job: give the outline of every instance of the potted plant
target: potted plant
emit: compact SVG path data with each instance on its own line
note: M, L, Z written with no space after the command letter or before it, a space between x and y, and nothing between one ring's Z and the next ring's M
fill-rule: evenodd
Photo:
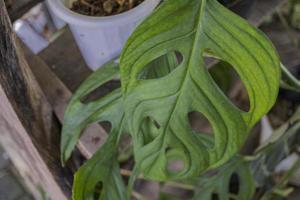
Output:
M269 155L278 155L274 151L274 140L257 150L257 154L252 157L237 156L252 128L272 107L276 101L280 85L282 68L284 76L283 82L290 88L298 88L299 84L285 69L280 63L278 55L272 44L266 36L243 19L230 11L215 0L165 0L132 34L123 49L119 63L112 61L106 64L89 77L76 92L66 111L61 144L62 162L68 160L83 129L89 124L97 122L110 122L111 128L108 139L95 155L82 166L75 176L73 198L77 200L88 199L129 199L136 179L140 177L149 180L162 182L175 181L191 181L200 176L203 191L195 194L195 200L214 199L214 191L219 191L223 198L229 200L231 193L227 188L233 174L238 175L242 188L234 195L236 199L251 199L255 190L255 183L252 173L257 169L264 169L265 162ZM248 111L242 111L230 101L205 64L205 58L213 58L225 62L237 72L245 86L249 97L250 107ZM134 167L126 190L120 171L118 159L118 147L123 133L130 133L133 144ZM94 90L115 77L120 74L122 86L104 97L87 103L81 101ZM187 116L192 112L198 112L208 120L212 127L213 135L193 130ZM216 170L218 174L207 179L203 174L211 170ZM299 126L298 115L291 126ZM279 134L290 133L289 127ZM275 140L279 145L283 142Z
M134 29L146 16L150 14L155 7L159 4L160 0L155 0L135 1L140 3L140 4L127 11L122 13L114 12L110 15L102 16L94 16L98 14L86 12L84 15L84 12L80 11L80 6L76 9L76 5L81 2L89 3L90 1L60 0L46 0L51 10L60 18L64 21L67 22L70 28L82 54L88 66L94 70L98 68L110 60L118 57L124 44ZM123 3L134 2L132 1L120 1L114 0L105 2L119 2ZM104 1L97 1L102 4ZM74 2L77 3L74 8ZM82 10L87 9L83 7Z

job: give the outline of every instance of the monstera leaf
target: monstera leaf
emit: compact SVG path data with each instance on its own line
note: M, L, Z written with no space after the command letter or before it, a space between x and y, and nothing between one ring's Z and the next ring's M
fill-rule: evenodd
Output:
M129 132L132 136L134 147L135 165L134 178L139 173L143 173L145 178L162 181L174 179L184 179L198 175L210 169L219 167L233 157L238 151L246 139L250 130L259 119L268 112L275 102L280 82L280 64L277 54L269 40L259 31L254 28L245 21L225 8L215 0L165 0L156 11L139 26L129 40L120 58L120 64L122 88L116 90L102 98L88 103L82 103L81 99L120 73L118 64L111 62L94 73L77 91L71 101L65 115L61 146L63 162L67 161L73 150L83 129L88 125L96 122L107 121L111 123L112 129L106 142L92 158L76 173L73 196L75 200L87 199L126 199L117 161L117 149L121 135L124 131ZM212 77L205 64L205 57L214 57L230 64L237 72L246 87L250 101L250 108L248 112L238 109L224 94ZM190 125L188 117L189 113L197 111L209 120L213 129L213 135L202 134L194 131ZM171 169L173 161L181 163L180 169ZM133 185L133 177L129 185Z
M133 137L135 161L137 166L146 178L162 181L173 179L181 179L196 176L209 169L218 167L230 159L242 146L248 135L249 131L258 120L269 111L276 99L280 81L280 62L272 44L262 33L224 7L215 0L165 0L155 12L140 25L130 38L121 56L120 63L125 115L129 130ZM239 109L227 98L214 81L208 71L204 61L204 56L212 56L231 64L238 73L246 88L250 99L250 110L246 112ZM159 78L140 78L147 64L169 52L175 52L181 57L180 62L176 68L168 74ZM188 116L193 110L202 114L209 120L213 128L213 136L203 136L193 131L189 123ZM170 169L169 164L175 159L184 163L181 169L174 171ZM152 124L145 132L145 123L149 123L149 118ZM213 138L213 143L208 145L207 137Z

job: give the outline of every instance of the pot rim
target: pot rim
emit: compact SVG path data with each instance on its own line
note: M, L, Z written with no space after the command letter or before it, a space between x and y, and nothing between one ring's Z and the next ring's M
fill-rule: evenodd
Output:
M51 10L60 18L68 23L72 25L84 26L89 27L100 27L115 26L127 24L138 21L142 18L146 17L160 2L162 0L146 0L139 5L132 9L122 13L116 15L95 17L96 16L88 16L77 13L71 10L63 2L63 0L47 0Z

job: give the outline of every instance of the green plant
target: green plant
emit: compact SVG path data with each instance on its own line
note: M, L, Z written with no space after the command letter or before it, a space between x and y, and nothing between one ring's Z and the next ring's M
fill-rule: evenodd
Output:
M122 53L119 64L112 61L90 76L75 93L66 111L61 144L63 162L68 160L74 148L82 130L88 125L96 122L109 121L112 127L106 142L99 150L77 173L75 177L73 198L77 200L88 199L128 199L135 179L141 174L147 179L159 181L184 180L194 177L198 177L210 170L221 168L220 173L225 173L225 177L221 176L210 179L209 184L204 186L208 191L215 192L215 185L223 180L228 181L236 169L251 189L242 193L240 199L247 199L253 194L254 186L248 161L243 158L235 158L247 138L251 129L270 109L275 103L279 88L281 71L279 58L271 42L258 30L214 0L165 0L154 13L143 22L132 35ZM205 57L216 58L230 64L239 75L247 90L250 101L250 108L247 112L239 109L230 101L216 83L204 62ZM124 132L130 133L133 141L135 168L129 182L127 193L123 183L117 158L120 139ZM122 87L115 90L101 99L88 103L82 103L81 99L117 75L121 76ZM203 114L209 121L213 128L213 135L196 133L191 127L188 120L189 113L195 111ZM283 86L299 91L299 82L286 71L282 65L284 73ZM184 165L178 170L169 169L169 163L173 160L180 160ZM194 198L199 199L209 199L212 195L208 195ZM229 199L228 192L223 199Z

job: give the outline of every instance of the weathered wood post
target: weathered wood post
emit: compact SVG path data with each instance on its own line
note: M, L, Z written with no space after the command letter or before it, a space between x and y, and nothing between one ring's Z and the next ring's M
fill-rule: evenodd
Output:
M41 189L53 200L62 200L69 199L70 195L71 182L66 175L66 170L62 169L60 165L59 152L59 125L53 115L52 109L32 74L18 44L8 16L4 1L0 0L0 142L9 155L12 161L24 179L26 184L36 199L41 199Z

